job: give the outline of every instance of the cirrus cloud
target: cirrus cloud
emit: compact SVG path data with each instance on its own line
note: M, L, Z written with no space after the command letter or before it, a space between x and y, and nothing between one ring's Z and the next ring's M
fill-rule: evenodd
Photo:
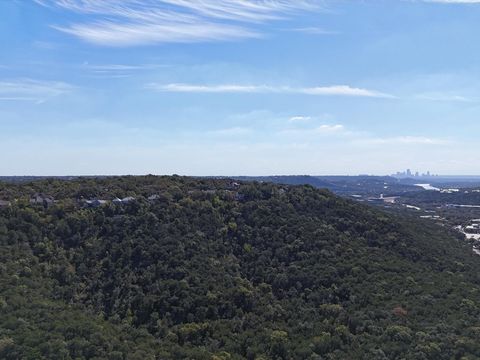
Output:
M318 8L318 2L314 0L235 0L112 0L108 1L98 0L34 0L39 4L49 8L72 12L83 15L78 21L64 25L53 25L55 29L74 36L91 43L108 46L125 46L180 42L194 42L228 40L246 38L261 37L262 33L251 24L283 19L298 12Z
M376 145L386 145L390 144L405 145L447 145L451 143L451 141L444 139L427 137L423 136L397 136L393 137L387 137L383 138L379 137L373 138L365 138L358 141L363 144Z
M192 93L256 93L285 94L298 94L324 96L346 96L361 97L384 98L396 98L392 95L377 91L361 88L353 87L346 85L341 85L314 87L299 87L281 86L259 85L242 85L232 84L210 85L180 84L182 83L163 84L151 83L146 86L149 89L161 92Z
M73 91L73 86L64 82L54 81L45 81L30 79L15 79L13 80L4 80L0 81L0 100L21 101L30 101L38 103L42 103L48 99L54 97Z
M423 2L435 3L452 4L480 4L480 0L423 0Z

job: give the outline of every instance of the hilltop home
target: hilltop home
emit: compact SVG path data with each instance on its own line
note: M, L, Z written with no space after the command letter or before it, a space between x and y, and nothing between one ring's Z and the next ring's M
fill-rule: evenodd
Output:
M9 201L1 200L0 201L0 207L6 207L10 206L10 202Z
M86 200L85 203L88 207L92 207L94 208L107 204L107 201L105 200L93 199L91 200Z
M40 193L36 193L30 197L30 204L35 205L41 205L45 207L46 208L52 205L53 205L54 201L55 201L53 197L48 195L45 195Z
M229 189L237 189L241 186L240 185L238 182L232 181L234 182L230 182L227 187Z
M161 198L161 196L157 194L155 194L148 197L149 202L150 201L154 201L162 199Z
M112 202L115 204L126 204L130 202L135 201L135 198L130 196L131 197L126 197L122 199L118 198L113 199Z

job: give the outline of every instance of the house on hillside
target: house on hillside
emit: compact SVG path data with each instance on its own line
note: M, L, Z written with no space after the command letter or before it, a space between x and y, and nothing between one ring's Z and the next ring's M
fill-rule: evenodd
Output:
M161 199L161 196L157 194L156 194L149 196L147 199L150 201L156 201Z
M0 200L0 207L7 207L11 205L12 204L8 201L2 200Z
M229 183L227 187L229 189L230 189L234 190L239 188L240 186L241 185L237 182L233 181Z
M108 203L108 201L106 200L94 199L90 199L92 200L87 200L86 199L85 204L87 207L96 208L102 206Z
M122 204L126 204L135 200L135 198L130 196L131 197L126 197L122 199L118 198L113 199L112 202L115 204L121 205Z
M46 208L54 204L55 201L53 197L51 196L39 193L36 193L30 197L30 204L35 205L40 205Z

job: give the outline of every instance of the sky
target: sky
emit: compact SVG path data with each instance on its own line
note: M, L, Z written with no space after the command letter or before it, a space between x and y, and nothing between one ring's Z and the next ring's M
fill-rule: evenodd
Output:
M390 174L404 169L448 175L480 174L480 20L480 0L110 0L2 0L0 8L0 175L172 174L193 175L265 175L302 174L321 175Z

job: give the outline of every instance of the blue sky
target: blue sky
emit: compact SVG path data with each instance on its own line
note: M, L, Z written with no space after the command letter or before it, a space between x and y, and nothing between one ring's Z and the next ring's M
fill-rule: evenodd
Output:
M480 105L480 0L405 1L401 0L272 0L268 1L186 0L5 0L0 2L0 175L163 174L208 175L329 174L387 174L407 168L443 174L480 174L480 148L478 144Z

